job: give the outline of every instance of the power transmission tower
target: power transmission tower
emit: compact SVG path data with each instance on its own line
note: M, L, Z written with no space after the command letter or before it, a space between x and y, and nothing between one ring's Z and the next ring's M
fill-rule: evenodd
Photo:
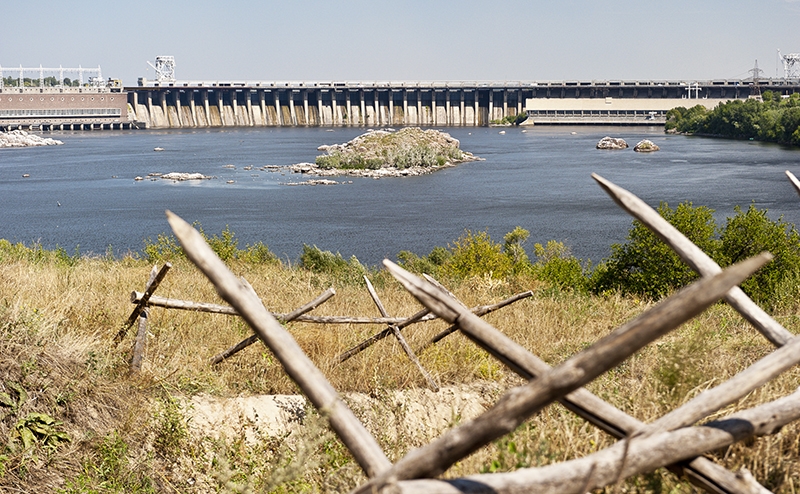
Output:
M763 71L758 68L757 60L755 60L754 68L748 71L753 74L752 79L753 79L753 83L751 91L750 98L761 100L762 98L760 89L759 82L760 75Z

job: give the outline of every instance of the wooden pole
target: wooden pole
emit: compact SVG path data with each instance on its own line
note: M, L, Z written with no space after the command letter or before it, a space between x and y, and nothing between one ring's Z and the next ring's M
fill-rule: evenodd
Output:
M640 437L617 443L603 450L581 458L537 468L526 468L507 473L481 474L446 481L434 480L410 480L394 483L392 492L423 494L450 494L463 493L508 494L533 491L538 494L580 494L612 485L620 479L647 472L688 458L724 448L736 442L759 436L776 433L784 426L800 418L800 390L790 395L700 426L659 433L649 437ZM729 491L742 493L769 493L757 483L747 471L740 471L736 476L736 483L727 487Z
M793 173L787 170L785 173L789 179L792 185L797 193L800 194L800 182Z
M378 341L393 333L392 327L388 327L344 352L337 357L337 362L341 363L345 361L369 347ZM496 304L484 306L479 306L469 309L480 316L490 313L514 302L532 296L533 292L528 291L509 298ZM430 312L428 309L424 309L395 325L400 330L414 323L434 319L438 316L427 317ZM457 329L454 325L450 327L435 337L432 341L427 343L416 352L420 353L432 345L439 341Z
M565 407L616 438L621 439L645 428L646 424L615 408L583 388L574 391L558 401ZM501 361L506 361L507 365L525 379L530 380L550 370L549 365L514 342L485 322L481 325L469 328L462 333ZM701 456L690 461L669 468L678 475L686 475L693 484L712 493L727 494L744 494L738 487L742 481L733 473L716 465L711 461ZM432 277L424 275L425 279L451 296L451 292ZM503 355L499 355L495 347L503 348ZM493 345L485 344L492 340Z
M449 431L425 447L412 451L386 471L364 485L360 492L383 488L388 481L437 476L447 470L452 464L486 444L512 431L526 419L549 403L563 397L615 366L647 344L695 316L717 300L733 286L739 283L772 258L767 252L728 268L716 276L699 280L673 295L535 380L507 392L495 406L479 417ZM458 323L464 328L468 323L477 324L481 319L466 310L441 290L409 273L390 261L384 259L384 265L421 303L449 322Z
M328 300L335 295L335 290L331 287L315 299L283 317L275 317L283 324L293 321L298 317L303 314L314 309ZM221 353L215 356L211 360L211 364L215 365L232 356L248 346L252 345L259 337L254 334Z
M418 368L423 376L427 381L429 385L435 392L439 392L439 387L433 378L423 366L407 342L397 326L390 326L396 338L404 351L409 358ZM365 275L364 277L368 290L379 311L383 317L388 317L388 314L369 279Z
M200 269L216 288L221 298L235 308L282 364L287 374L299 387L317 409L328 416L332 428L367 475L373 477L389 469L391 464L376 441L350 410L322 373L305 354L294 339L266 309L259 299L237 278L213 252L199 233L189 224L168 210L166 214L173 231L180 242L188 258Z
M137 333L135 338L130 366L130 373L138 373L141 369L141 364L146 344L147 326L148 312L146 308L142 308L139 313L138 318L138 324ZM159 272L157 265L154 265L150 273L146 288L152 285Z
M481 317L520 300L533 296L533 291L529 291L517 294L493 305L489 305L479 306L471 311L480 317ZM433 337L430 341L418 349L418 353L420 353L459 329L458 325L453 324L446 329Z
M223 305L189 301L152 296L147 303L147 307L156 307L231 315L239 315L235 308ZM347 316L313 316L304 314L294 319L295 322L301 322L323 324L392 324L399 325L409 320L409 318L392 317L386 318L351 317ZM143 296L143 292L133 291L131 295L131 303L137 303ZM430 315L428 310L423 311L427 316L421 317L413 322L434 320L436 316ZM284 319L290 314L273 313L273 318Z
M384 329L344 352L337 357L337 362L342 363L355 355L368 348L373 344L391 334L393 334L393 327L399 330L417 322L425 320L430 320L433 318L426 318L430 313L429 309L425 308L408 318L400 320L397 324L388 323L391 327ZM383 320L393 319L384 317Z
M722 270L710 257L637 196L596 174L591 175L617 204L651 230L668 245L693 269L702 276L710 276L718 273ZM775 346L781 346L790 340L794 335L777 322L755 303L738 287L734 287L724 297L727 302L744 317Z
M171 267L173 266L168 261L161 269L152 281L147 284L143 295L126 322L116 336L114 340L117 345L124 337L128 330L136 320L143 309L147 306L147 302L150 298Z

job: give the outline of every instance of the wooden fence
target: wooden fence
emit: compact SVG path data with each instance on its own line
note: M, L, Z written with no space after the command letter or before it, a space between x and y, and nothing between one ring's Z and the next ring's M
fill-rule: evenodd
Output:
M367 279L367 286L382 317L368 320L373 324L386 324L388 328L339 356L340 363L387 335L395 335L434 389L436 385L399 333L403 327L436 316L453 325L430 343L457 330L529 382L506 392L493 407L475 419L451 429L426 446L415 449L392 465L374 438L347 407L333 387L282 326L279 321L312 320L305 313L327 300L332 289L290 315L270 314L248 283L232 274L193 227L169 211L166 217L189 258L207 277L230 307L199 304L192 309L241 315L253 330L255 335L211 360L218 364L237 347L259 339L269 347L312 404L328 416L332 428L370 479L354 489L355 493L387 492L442 493L580 493L614 484L630 476L665 467L712 493L768 493L746 470L731 472L700 455L752 437L772 433L800 417L800 389L780 399L700 425L695 425L800 362L800 337L795 337L748 298L737 286L772 257L766 252L724 270L636 196L595 174L591 175L615 202L666 242L701 278L553 368L479 317L528 295L529 291L497 304L469 309L433 279L418 277L387 260L384 265L425 308L409 318L391 318ZM679 326L723 298L778 349L722 384L706 391L648 425L598 398L583 387L649 343ZM435 479L458 460L510 432L535 413L556 400L575 413L619 440L616 444L585 457L538 468L526 468L508 473L483 474L448 480ZM178 308L188 302L159 299L152 294L165 268L154 270L144 292L131 295L137 305L120 337L150 305ZM790 180L800 194L800 182L787 171ZM347 322L364 322L354 317Z

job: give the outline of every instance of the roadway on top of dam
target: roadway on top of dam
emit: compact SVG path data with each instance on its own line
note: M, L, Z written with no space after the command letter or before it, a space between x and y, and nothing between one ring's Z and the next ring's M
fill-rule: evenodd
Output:
M275 88L280 89L368 89L416 89L421 88L452 89L478 88L482 89L495 88L499 90L509 88L566 87L600 87L641 86L651 87L728 86L753 86L753 79L713 79L709 80L689 79L666 80L662 79L640 80L577 80L525 81L517 80L495 81L276 81L224 80L208 81L179 80L173 81L155 81L140 79L138 86L128 86L126 90L162 89L171 87L210 88L218 87L223 88L238 87L242 88L265 89ZM787 87L800 88L800 79L759 79L758 84L765 87Z

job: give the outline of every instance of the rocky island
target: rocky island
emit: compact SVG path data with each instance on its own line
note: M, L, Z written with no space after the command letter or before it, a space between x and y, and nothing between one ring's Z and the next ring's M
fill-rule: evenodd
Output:
M289 166L291 172L320 176L335 176L344 175L379 178L384 177L411 176L421 175L464 162L481 159L459 148L460 142L446 133L435 130L423 130L414 126L396 131L390 129L369 131L344 144L324 145L317 149L326 153L317 157L315 163L302 163Z
M19 129L4 133L0 131L0 148L9 148L30 147L39 146L60 145L64 142L50 138L44 138L34 134L31 134L23 130Z
M606 136L599 141L596 146L596 149L625 149L629 147L627 143L624 139L620 138L613 138L609 136Z

